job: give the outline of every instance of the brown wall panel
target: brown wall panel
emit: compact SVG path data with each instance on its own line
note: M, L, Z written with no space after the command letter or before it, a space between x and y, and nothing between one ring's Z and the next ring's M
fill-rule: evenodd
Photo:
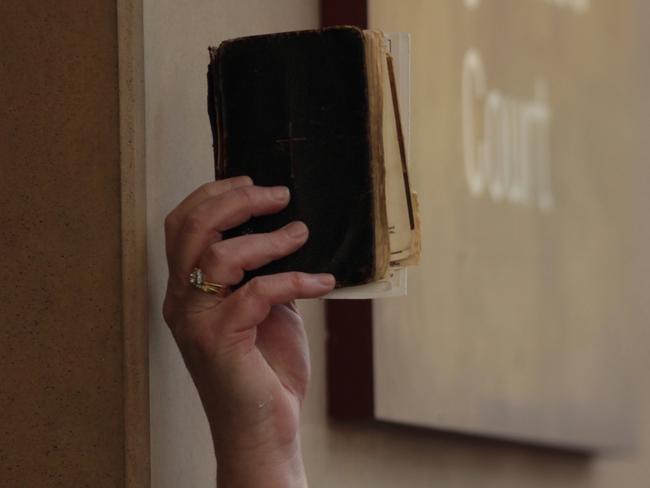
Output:
M4 114L0 119L0 250L0 352L0 484L4 487L109 487L124 486L124 418L121 247L121 204L116 1L112 0L43 2L29 0L0 2L0 105Z

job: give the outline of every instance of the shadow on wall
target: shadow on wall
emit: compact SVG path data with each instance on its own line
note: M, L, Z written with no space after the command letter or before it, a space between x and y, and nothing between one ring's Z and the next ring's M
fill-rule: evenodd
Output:
M428 464L430 476L434 471L437 483L447 478L443 474L455 479L485 480L481 486L485 487L504 480L503 475L507 474L508 484L498 486L524 486L528 487L547 486L551 483L555 486L589 486L592 475L592 467L597 458L594 454L587 452L564 450L447 432L422 429L381 422L348 422L328 420L329 452L337 452L337 460L345 457L345 451L350 452L350 457L358 459L360 450L364 450L368 459L375 459L372 463L373 468L384 465L388 478L396 478L404 465L417 466L420 472L423 464ZM378 461L384 456L400 452L399 458L392 458L384 463ZM390 451L385 450L385 445L390 445ZM517 475L518 471L521 475L521 480Z

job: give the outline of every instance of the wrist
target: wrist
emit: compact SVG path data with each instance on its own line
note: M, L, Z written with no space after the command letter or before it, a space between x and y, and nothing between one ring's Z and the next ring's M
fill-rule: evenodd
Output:
M251 452L239 451L233 451L227 454L217 452L217 488L237 488L241 487L250 488L262 487L267 488L307 488L307 482L299 442L290 449L270 449Z

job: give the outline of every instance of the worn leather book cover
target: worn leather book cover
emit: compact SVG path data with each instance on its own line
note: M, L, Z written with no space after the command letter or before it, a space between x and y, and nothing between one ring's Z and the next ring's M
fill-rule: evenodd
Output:
M216 173L218 179L248 174L258 186L287 185L293 195L287 209L275 215L255 217L245 224L228 232L225 237L272 231L294 220L304 221L310 229L309 241L297 252L247 275L247 279L255 275L287 271L328 272L335 275L339 287L367 283L376 278L375 191L373 178L368 81L363 32L355 28L333 28L327 29L247 37L224 42L219 47L210 49L208 109L213 132Z

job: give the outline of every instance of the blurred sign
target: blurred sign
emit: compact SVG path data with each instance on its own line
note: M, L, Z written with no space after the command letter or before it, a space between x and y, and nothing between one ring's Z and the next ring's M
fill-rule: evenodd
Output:
M630 443L632 400L627 373L628 357L624 327L631 320L628 299L631 283L625 263L627 237L636 225L628 189L634 177L631 168L642 147L637 128L639 62L645 58L634 2L575 0L448 0L432 2L375 0L369 1L369 28L412 33L411 142L410 156L414 188L420 194L424 249L421 266L409 274L409 297L374 301L375 416L384 420L580 449L608 447Z

